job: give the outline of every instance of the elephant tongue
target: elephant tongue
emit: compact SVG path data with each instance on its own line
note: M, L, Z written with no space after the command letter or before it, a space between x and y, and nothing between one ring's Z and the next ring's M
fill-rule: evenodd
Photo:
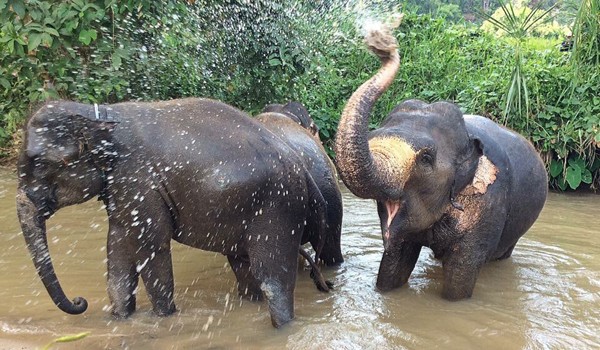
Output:
M386 241L390 239L390 231L389 229L392 222L396 214L397 214L401 207L401 203L398 201L386 201L385 204L387 212L387 220L385 234L384 234Z

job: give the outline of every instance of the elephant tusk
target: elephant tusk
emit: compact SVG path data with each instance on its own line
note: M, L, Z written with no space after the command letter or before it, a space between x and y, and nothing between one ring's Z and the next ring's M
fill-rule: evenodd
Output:
M398 201L386 201L385 204L387 212L387 219L385 235L386 240L389 240L390 236L390 231L389 229L392 222L394 218L397 214L399 211L401 207L401 203Z

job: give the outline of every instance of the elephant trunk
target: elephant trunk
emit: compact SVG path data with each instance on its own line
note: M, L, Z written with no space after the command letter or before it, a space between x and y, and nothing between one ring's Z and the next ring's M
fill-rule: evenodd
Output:
M56 306L63 311L70 314L81 314L86 310L88 305L86 299L79 297L75 298L72 302L67 299L55 273L49 252L46 234L45 218L39 212L39 210L27 195L23 188L19 188L16 199L18 216L26 243L37 271L46 289Z
M365 41L371 51L378 55L383 65L376 74L360 86L353 94L344 108L336 136L335 143L336 161L340 176L348 188L358 197L375 199L388 198L393 187L390 182L394 175L392 165L386 154L381 154L370 146L368 138L368 119L375 102L390 85L393 81L399 67L399 57L396 40L388 30L371 31L366 37Z

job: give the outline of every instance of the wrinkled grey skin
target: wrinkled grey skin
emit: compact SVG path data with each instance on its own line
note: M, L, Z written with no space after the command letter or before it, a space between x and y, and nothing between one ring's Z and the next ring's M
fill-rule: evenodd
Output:
M327 234L325 239L318 239L317 235L311 232L318 230L317 223L308 223L309 229L305 231L302 241L303 244L309 241L317 254L317 259L322 261L329 266L338 265L344 261L341 251L341 233L343 210L341 193L338 184L335 167L329 158L319 139L319 130L304 106L297 102L290 102L284 105L280 104L273 104L266 106L256 118L260 121L272 132L278 136L292 148L296 151L314 180L327 205ZM320 242L323 246L319 247Z
M451 301L472 296L479 270L487 261L509 258L518 240L533 224L543 207L547 194L547 177L544 165L533 146L520 135L480 116L464 116L457 106L447 102L427 103L416 100L405 101L396 107L377 129L368 132L368 120L373 104L393 80L399 66L399 57L394 44L391 50L377 52L382 61L382 68L353 94L346 106L336 136L336 162L340 176L350 190L359 197L376 199L384 244L384 251L377 280L378 289L385 291L400 287L406 283L417 261L422 247L429 247L443 263L443 296ZM485 158L494 165L482 169L484 181L475 177L481 160L485 164Z
M36 112L26 126L25 142L18 164L19 177L17 208L25 239L39 274L52 299L61 310L73 314L83 313L88 305L82 297L72 302L67 299L55 275L48 250L45 222L56 210L99 196L105 202L109 220L107 249L108 259L108 291L114 316L124 318L134 312L136 305L135 289L141 276L155 313L168 316L176 310L173 298L173 274L170 247L171 239L196 248L222 253L227 256L238 280L240 293L254 300L266 296L273 326L280 327L294 317L293 294L296 279L298 250L307 222L321 222L325 228L325 201L295 152L257 121L240 111L222 103L206 99L183 99L155 103L125 103L101 106L97 117L94 106L64 101L48 103ZM313 232L322 238L324 232Z

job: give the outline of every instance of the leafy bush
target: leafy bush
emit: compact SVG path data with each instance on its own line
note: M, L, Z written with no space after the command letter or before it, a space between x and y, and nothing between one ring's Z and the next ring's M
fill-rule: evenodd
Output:
M254 114L269 103L297 100L306 106L321 130L321 138L327 146L331 145L342 109L352 92L379 68L379 61L363 48L360 24L382 13L370 13L360 3L373 5L387 12L391 6L388 1L374 0L363 2L341 1L260 0L248 2L230 0L162 1L73 0L68 2L29 0L0 0L0 148L7 144L35 102L58 97L87 102L110 103L127 100L161 100L189 96L204 96L221 100ZM584 184L600 187L599 155L600 75L596 62L587 60L576 68L571 62L569 52L561 53L552 43L545 45L539 40L521 45L522 71L527 80L530 111L524 115L504 115L504 105L515 53L511 42L496 38L469 24L451 24L443 19L408 13L397 32L401 56L401 68L396 80L375 106L372 122L373 127L399 102L408 98L418 98L426 101L449 100L456 102L467 113L480 114L507 125L529 138L541 152L549 169L552 186L563 189L580 187Z

